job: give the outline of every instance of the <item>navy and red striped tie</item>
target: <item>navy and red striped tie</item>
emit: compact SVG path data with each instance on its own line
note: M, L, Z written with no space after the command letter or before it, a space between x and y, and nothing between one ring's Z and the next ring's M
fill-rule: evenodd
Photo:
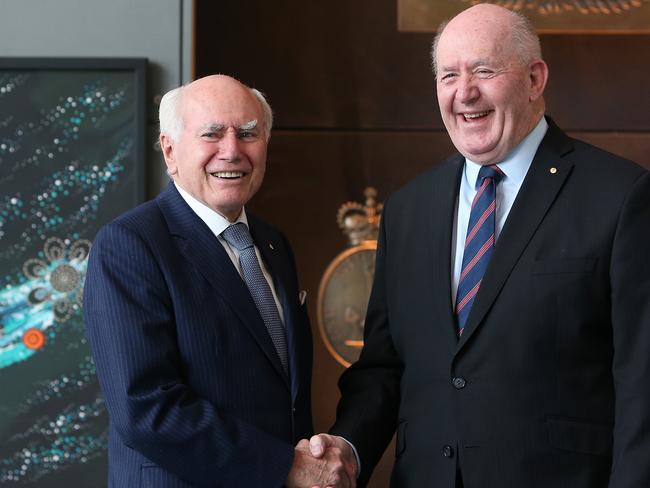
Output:
M463 255L463 259L456 300L456 311L459 337L463 333L466 322L491 256L495 241L496 186L504 174L496 165L482 166L477 179L478 190L472 204Z

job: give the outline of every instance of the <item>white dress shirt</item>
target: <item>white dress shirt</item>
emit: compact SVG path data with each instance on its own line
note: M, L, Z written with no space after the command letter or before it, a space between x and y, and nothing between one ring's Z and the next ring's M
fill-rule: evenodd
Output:
M548 124L543 116L536 126L508 156L501 162L497 164L504 174L496 188L495 243L498 238L525 177L531 165L535 154L548 128ZM464 247L470 215L472 202L477 192L477 184L478 175L481 165L466 159L463 173L461 179L456 212L452 234L451 276L452 288L452 304L455 304L458 285L461 272Z
M243 222L248 228L248 223L245 209L242 208L240 215L236 221L231 223L227 219L198 200L186 191L179 184L174 183L181 196L196 214L210 229L218 239L228 255L240 275L242 274L239 262L239 253L237 249L230 246L221 234L229 226L235 223ZM274 286L272 277L267 268L263 260L258 247L254 245L256 255L264 276L270 287L282 322L284 325L284 317L283 310Z

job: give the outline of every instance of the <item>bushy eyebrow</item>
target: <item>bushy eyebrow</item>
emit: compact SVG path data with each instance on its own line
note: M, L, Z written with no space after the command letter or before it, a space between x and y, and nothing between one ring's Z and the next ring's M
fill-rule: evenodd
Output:
M470 69L474 69L479 66L483 65L487 65L488 66L494 64L494 63L486 59L477 59L469 65ZM448 71L454 72L458 70L459 69L456 64L455 66L444 66L440 67L439 71L444 72L450 72Z
M256 128L258 123L257 119L253 119L253 120L247 122L239 126L239 129L242 130L250 130Z
M221 131L225 129L225 124L215 123L204 126L199 130L202 132L217 132Z
M228 127L222 123L212 123L202 128L200 132L219 132L224 130ZM247 122L246 122L238 127L237 126L237 130L243 131L255 129L258 124L258 119L253 119Z
M479 59L472 63L470 67L473 69L479 66L489 66L494 64L495 63L491 61L486 59Z

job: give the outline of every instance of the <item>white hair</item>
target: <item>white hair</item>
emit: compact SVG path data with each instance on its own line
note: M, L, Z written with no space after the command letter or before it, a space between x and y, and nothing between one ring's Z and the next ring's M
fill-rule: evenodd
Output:
M256 98L260 104L263 114L264 132L267 142L270 137L273 121L273 114L272 110L263 93L256 89L247 87Z
M159 119L160 133L165 133L170 136L173 141L177 141L183 126L183 120L179 113L180 103L184 89L190 84L186 84L168 91L161 99L159 107ZM260 104L262 111L264 124L263 129L267 141L270 137L273 121L273 114L270 106L262 93L258 89L246 87Z
M509 10L511 23L510 24L511 29L510 34L512 38L512 46L514 47L515 55L520 63L526 65L537 59L542 59L542 52L539 37L535 28L527 17L520 12ZM440 38L443 32L450 20L446 20L441 23L433 40L431 53L433 74L437 75L438 68L437 63L437 50Z
M159 117L160 133L166 133L172 140L177 141L180 135L183 124L182 119L178 113L179 101L183 89L185 85L173 89L164 94L159 105Z

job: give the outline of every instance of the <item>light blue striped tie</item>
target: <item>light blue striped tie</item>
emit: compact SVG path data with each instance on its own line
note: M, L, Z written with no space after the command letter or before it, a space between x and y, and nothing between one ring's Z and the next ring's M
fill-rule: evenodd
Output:
M472 204L463 255L461 273L458 286L456 304L456 313L458 321L459 337L463 333L466 322L491 256L495 241L496 187L498 182L504 174L496 165L484 166L480 169L477 181L479 187Z
M285 372L288 375L288 356L285 329L280 317L271 289L263 274L256 254L252 237L246 225L240 222L226 228L222 234L226 241L239 252L239 259L242 275L257 308L265 324Z

